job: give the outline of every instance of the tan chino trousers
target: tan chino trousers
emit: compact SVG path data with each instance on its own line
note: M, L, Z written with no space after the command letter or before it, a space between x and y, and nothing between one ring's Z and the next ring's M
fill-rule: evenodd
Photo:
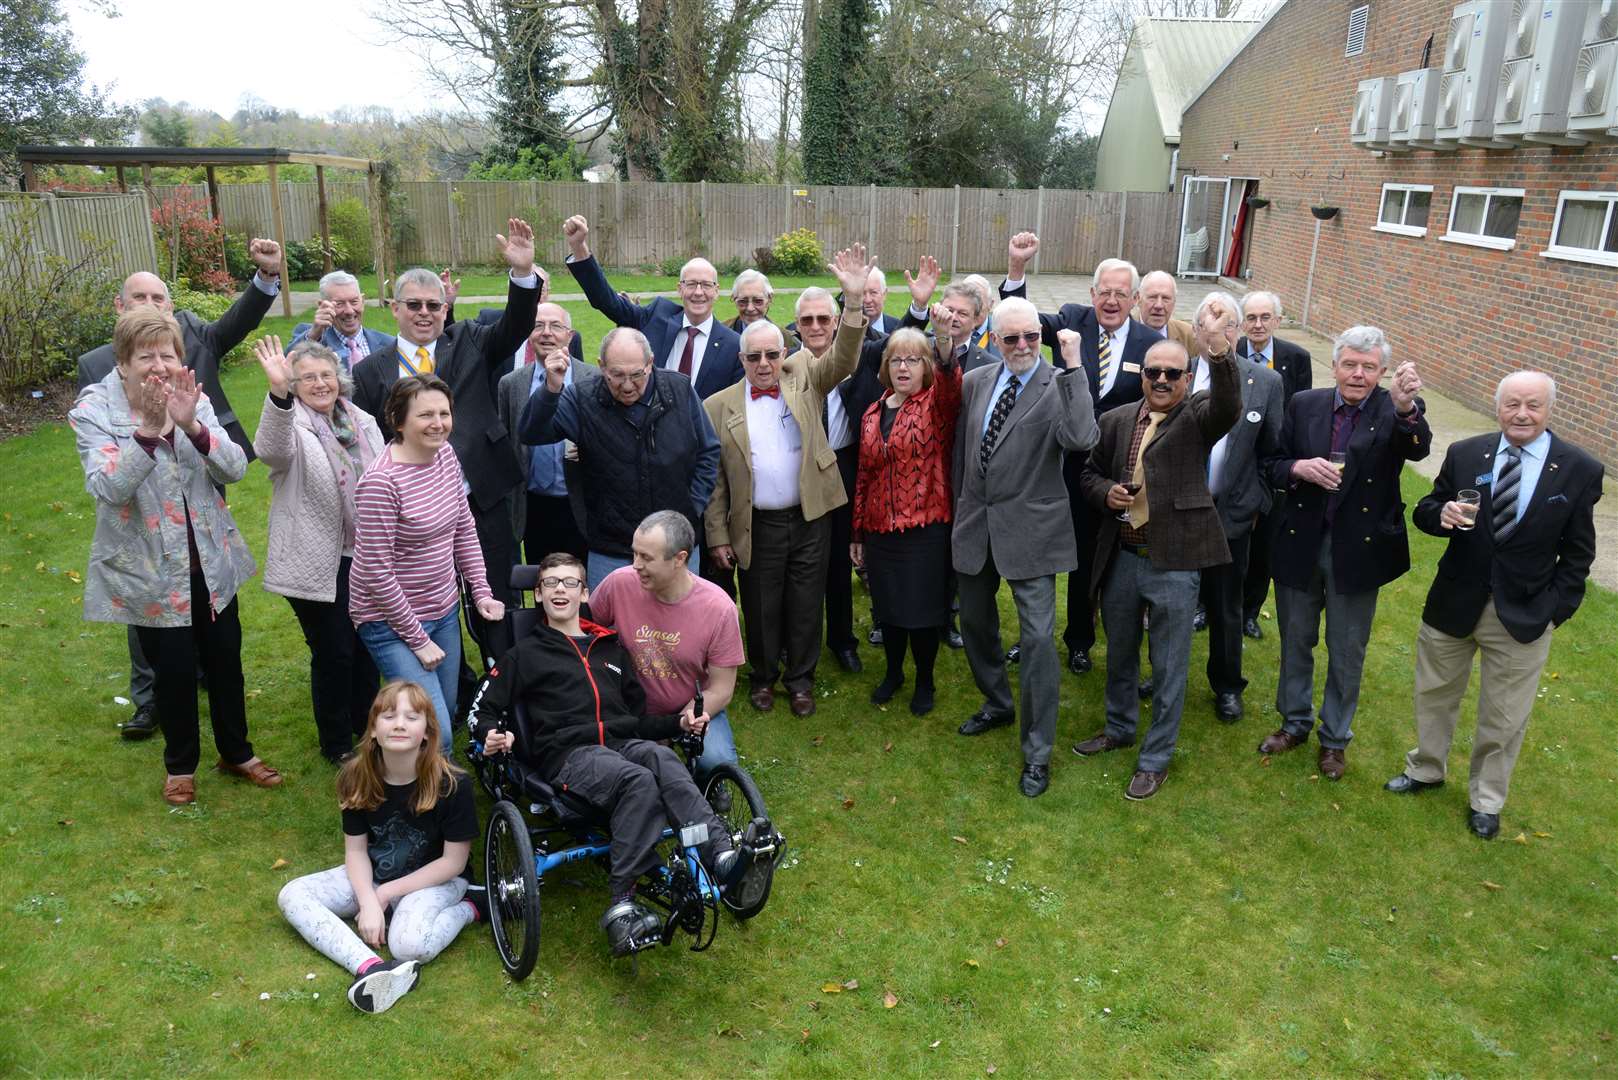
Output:
M1536 696L1539 677L1548 656L1552 632L1549 625L1535 641L1525 644L1514 639L1500 622L1490 599L1470 636L1454 638L1422 622L1418 633L1414 698L1418 745L1407 753L1405 775L1422 782L1436 782L1445 779L1448 755L1459 717L1460 701L1469 683L1474 653L1481 652L1477 724L1470 764L1470 807L1477 812L1499 814L1505 804L1510 780Z

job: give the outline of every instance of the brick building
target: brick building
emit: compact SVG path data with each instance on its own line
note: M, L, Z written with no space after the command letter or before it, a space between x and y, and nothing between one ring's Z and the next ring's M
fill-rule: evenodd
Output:
M1181 258L1182 270L1201 264L1281 294L1289 317L1304 317L1311 328L1329 335L1360 322L1386 329L1398 359L1415 358L1426 381L1471 406L1492 413L1492 393L1500 375L1522 366L1544 369L1557 380L1560 394L1552 427L1612 464L1618 464L1618 395L1613 389L1618 353L1618 143L1604 133L1589 145L1375 152L1352 143L1350 131L1360 81L1431 66L1436 80L1445 68L1455 0L1287 0L1183 112L1178 183L1192 212L1185 232L1202 219L1211 226ZM1496 15L1525 19L1525 28L1552 26L1539 0L1484 0ZM1604 33L1613 0L1581 5L1580 20ZM1231 237L1247 195L1270 200L1262 209L1248 204L1241 243ZM1338 216L1317 226L1310 205L1323 201L1341 208ZM1592 74L1585 66L1576 78L1618 78L1608 67ZM1232 178L1220 214L1220 178Z

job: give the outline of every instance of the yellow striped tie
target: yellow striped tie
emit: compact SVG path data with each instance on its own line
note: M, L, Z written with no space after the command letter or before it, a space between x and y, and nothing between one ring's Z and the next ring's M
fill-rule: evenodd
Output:
M1099 328L1098 363L1098 386L1104 388L1110 370L1111 360L1111 347L1110 334L1103 328Z
M433 357L424 346L418 346L415 356L418 373L423 375L432 373L434 369Z

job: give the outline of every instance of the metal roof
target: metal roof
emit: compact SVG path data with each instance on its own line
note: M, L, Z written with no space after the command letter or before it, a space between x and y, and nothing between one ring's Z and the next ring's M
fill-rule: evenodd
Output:
M1262 24L1263 20L1164 18L1143 17L1137 21L1129 48L1139 53L1157 109L1165 142L1179 143L1181 112L1243 46Z
M219 147L132 147L53 145L22 145L16 149L16 158L26 164L76 164L106 166L206 166L260 165L297 163L371 171L376 165L368 159L315 152L275 148Z

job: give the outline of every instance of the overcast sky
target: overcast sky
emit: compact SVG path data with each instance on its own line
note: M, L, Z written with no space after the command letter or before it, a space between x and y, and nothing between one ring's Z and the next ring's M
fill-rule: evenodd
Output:
M405 107L419 86L409 75L408 56L379 44L382 29L365 13L369 5L342 0L278 0L252 3L193 0L115 0L120 16L112 20L71 3L65 5L77 46L86 58L87 80L102 87L112 84L115 101L135 105L152 97L188 102L230 117L245 95L255 95L272 106L320 116L343 106L387 105L400 115L420 111Z

